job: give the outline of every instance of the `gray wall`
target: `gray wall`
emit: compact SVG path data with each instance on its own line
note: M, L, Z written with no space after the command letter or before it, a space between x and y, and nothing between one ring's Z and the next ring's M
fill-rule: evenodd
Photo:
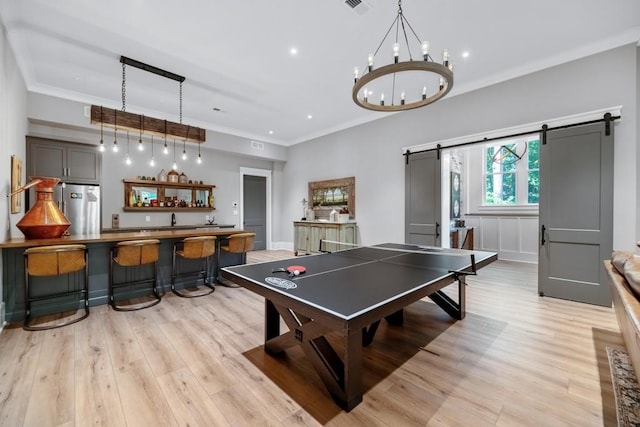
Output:
M23 215L24 211L18 214L10 214L10 199L5 196L10 192L11 178L11 155L16 155L25 162L25 135L27 131L27 93L25 83L19 70L13 53L6 38L4 27L0 26L0 150L3 154L0 170L0 236L2 240L13 237L21 237L22 233L14 226ZM3 304L0 304L0 328L4 322L4 311ZM0 259L0 278L2 277L2 263ZM2 295L2 281L0 280L0 295ZM24 172L21 181L25 182Z
M301 215L300 199L307 194L307 181L356 176L356 217L358 221L360 242L366 244L388 241L402 241L404 230L404 159L401 154L401 147L420 144L500 129L619 105L623 106L623 120L616 124L614 212L614 248L634 248L637 237L639 202L636 174L639 157L637 152L638 130L638 47L631 44L458 96L449 97L431 106L386 117L376 121L290 147L288 160L283 171L283 212L282 233L275 240L293 241L292 221Z

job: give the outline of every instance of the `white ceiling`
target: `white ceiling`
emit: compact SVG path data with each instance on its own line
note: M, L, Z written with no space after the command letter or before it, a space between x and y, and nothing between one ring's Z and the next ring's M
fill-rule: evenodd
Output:
M363 70L368 53L375 50L398 13L396 0L364 0L370 9L361 15L339 0L63 0L0 0L0 16L29 90L83 102L121 108L122 70L119 58L123 55L186 77L183 88L184 123L255 140L290 145L388 115L356 107L351 98L354 65ZM449 96L455 95L640 39L640 0L542 0L523 2L508 0L404 0L403 11L418 36L430 42L434 58L439 60L441 49L447 48L455 65L455 85ZM126 111L179 121L179 83L132 67L127 67ZM297 56L290 55L290 47L297 47ZM461 57L464 50L470 53L468 58Z

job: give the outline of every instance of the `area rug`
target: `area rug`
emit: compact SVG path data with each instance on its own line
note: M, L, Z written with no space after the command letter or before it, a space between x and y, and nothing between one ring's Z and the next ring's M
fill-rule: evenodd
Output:
M616 405L618 425L623 427L640 426L640 386L637 381L636 376L627 352L622 350L606 347L611 373Z

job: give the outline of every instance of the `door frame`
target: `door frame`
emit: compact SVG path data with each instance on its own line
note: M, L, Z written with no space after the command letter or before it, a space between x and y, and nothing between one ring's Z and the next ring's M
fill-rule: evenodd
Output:
M240 167L240 187L239 228L243 228L244 220L244 176L258 176L266 178L266 249L272 249L272 218L271 214L272 208L272 186L271 182L272 178L272 171L267 169L258 169L254 168Z

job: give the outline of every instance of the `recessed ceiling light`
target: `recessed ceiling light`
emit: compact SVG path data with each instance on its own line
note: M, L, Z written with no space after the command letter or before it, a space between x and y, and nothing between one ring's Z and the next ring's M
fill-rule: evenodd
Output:
M297 48L293 47L290 50L290 54L293 55L297 55L298 51L297 52Z
M470 52L468 51L463 51L461 55L463 59L464 58L468 58L470 56Z
M308 119L312 119L314 117L310 114L308 114L307 117Z

